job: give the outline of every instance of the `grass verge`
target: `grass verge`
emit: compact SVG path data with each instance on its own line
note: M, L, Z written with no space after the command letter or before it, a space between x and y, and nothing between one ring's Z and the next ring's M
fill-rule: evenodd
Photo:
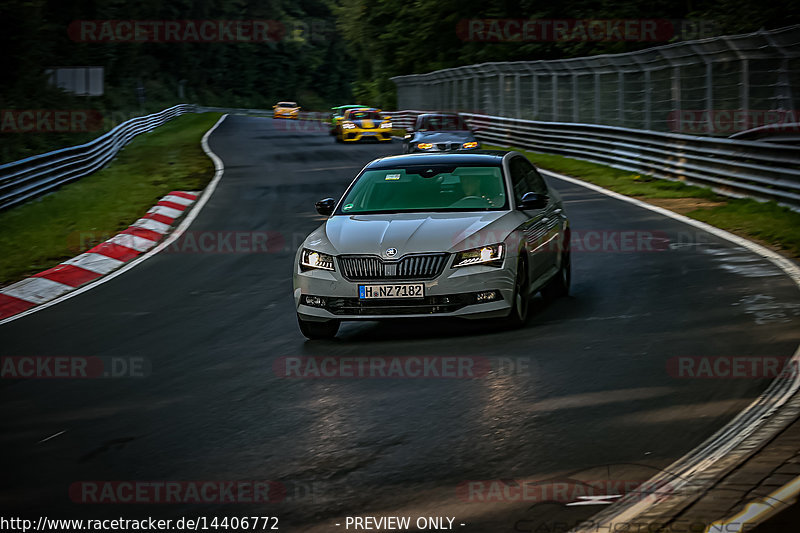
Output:
M637 174L607 166L556 155L528 151L517 148L539 167L578 178L616 192L676 211L691 218L702 221L763 244L795 260L800 260L800 213L779 205L775 202L760 202L749 199L735 199L716 194L709 189ZM485 146L485 148L507 149L499 146Z
M4 285L53 266L109 238L139 218L163 196L173 190L200 191L214 175L213 164L200 147L201 136L220 118L221 113L184 114L149 133L138 136L105 168L42 197L0 213L0 285Z

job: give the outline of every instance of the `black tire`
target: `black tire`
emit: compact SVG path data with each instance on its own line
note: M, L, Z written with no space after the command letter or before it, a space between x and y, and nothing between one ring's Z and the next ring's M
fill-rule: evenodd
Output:
M340 326L340 320L319 321L305 321L298 316L298 323L302 334L307 338L311 340L321 340L334 338L338 331Z
M506 320L508 325L513 328L518 328L524 326L529 317L530 299L529 279L527 263L524 259L520 259L517 267L517 271L511 311Z
M569 250L564 250L561 256L561 265L555 276L542 288L541 292L543 297L549 300L554 300L560 297L568 296L571 282L571 256Z

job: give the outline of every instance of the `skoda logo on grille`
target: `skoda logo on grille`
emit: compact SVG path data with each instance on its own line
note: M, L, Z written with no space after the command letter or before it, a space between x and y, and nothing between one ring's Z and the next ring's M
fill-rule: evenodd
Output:
M385 253L387 257L392 257L396 256L397 253L397 249L395 248L388 248Z

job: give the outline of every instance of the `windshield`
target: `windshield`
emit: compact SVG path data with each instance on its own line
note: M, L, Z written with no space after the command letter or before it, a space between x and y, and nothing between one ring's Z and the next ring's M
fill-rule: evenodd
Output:
M296 107L296 103L292 102L280 102L276 105L278 105L278 107Z
M434 116L423 117L421 120L420 131L442 131L465 130L469 129L463 119L457 116L433 115Z
M507 196L501 167L464 166L458 167L417 166L400 168L365 171L351 188L342 202L338 214L394 213L432 211L440 212L455 211L500 210L507 208Z
M347 118L350 120L360 120L369 119L378 121L382 119L379 113L373 110L353 110L348 112Z

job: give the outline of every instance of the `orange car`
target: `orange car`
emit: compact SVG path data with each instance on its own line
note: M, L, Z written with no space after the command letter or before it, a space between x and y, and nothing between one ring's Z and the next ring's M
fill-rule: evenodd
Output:
M300 108L296 102L285 101L279 102L273 106L274 111L273 118L281 118L298 119Z

